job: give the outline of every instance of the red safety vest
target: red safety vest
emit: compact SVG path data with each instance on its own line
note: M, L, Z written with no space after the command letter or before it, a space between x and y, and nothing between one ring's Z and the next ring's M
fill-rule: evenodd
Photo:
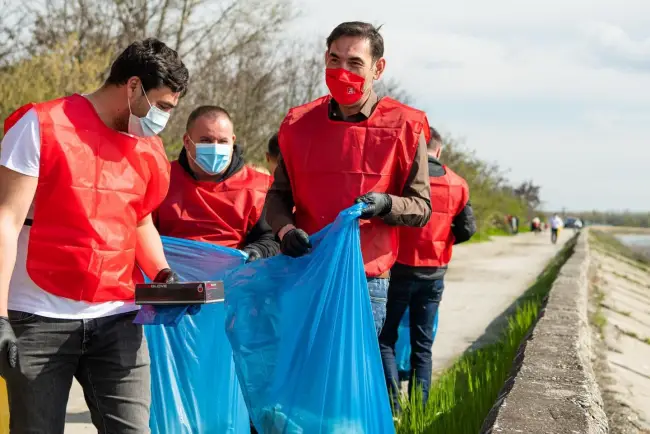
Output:
M339 212L354 204L355 198L369 192L375 192L401 195L411 170L420 135L428 136L429 129L425 114L389 98L381 98L369 119L356 123L330 120L328 114L330 97L326 96L302 106L291 109L281 126L279 136L282 157L291 183L295 209L296 225L311 235L335 220ZM394 265L398 248L398 233L396 227L387 225L379 218L360 221L361 244L366 274L370 277L380 276Z
M260 219L269 185L269 176L250 167L245 166L223 182L196 181L176 160L172 165L170 190L163 203L155 213L155 220L161 235L207 242L238 249L243 248L246 236Z
M451 259L453 246L455 239L451 230L451 225L454 217L460 213L469 200L469 189L465 180L447 167L443 165L446 175L439 177L430 177L432 215L430 220L424 228L400 227L400 246L397 261L398 263L414 267L439 267L447 265Z
M83 96L76 94L71 96L47 102L23 106L5 120L4 129L6 133L29 109L34 108L38 116L41 140L39 177L34 202L34 215L28 244L27 269L30 277L40 288L57 296L89 302L132 300L134 296L134 279L140 283L142 275L136 264L136 228L138 223L160 204L167 192L169 181L169 164L160 138L135 138L107 127L99 117L91 103Z

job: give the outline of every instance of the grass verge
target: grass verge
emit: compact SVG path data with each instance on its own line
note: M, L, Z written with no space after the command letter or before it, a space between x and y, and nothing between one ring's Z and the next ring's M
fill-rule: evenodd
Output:
M607 319L603 311L605 295L598 285L593 284L592 289L592 295L594 299L594 304L596 309L591 318L591 322L598 331L601 338L605 337L604 336L604 330L607 323Z
M560 269L573 252L576 236L554 257L534 283L518 300L515 309L507 318L507 323L499 340L475 351L466 353L438 378L432 385L426 407L422 405L421 393L415 393L410 401L405 400L402 404L403 413L396 425L396 434L474 434L479 432L485 418L495 402L501 389L510 373L513 361L521 344L535 322Z
M512 236L514 235L504 229L491 227L490 228L476 232L468 242L469 243L477 243L491 241L491 238L495 236ZM521 229L519 233L522 233Z

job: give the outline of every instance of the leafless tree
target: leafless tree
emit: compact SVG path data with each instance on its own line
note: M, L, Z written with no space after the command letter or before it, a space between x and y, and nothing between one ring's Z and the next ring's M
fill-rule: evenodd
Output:
M16 5L12 0L0 0L0 35L0 66L4 66L13 59L20 56L24 41L20 38L23 36L23 27L27 19L26 15L21 8Z
M115 54L135 40L150 36L163 40L179 52L190 70L191 80L189 92L176 110L163 134L163 138L170 156L175 156L180 148L186 120L190 111L199 105L216 104L224 107L232 115L238 140L244 147L249 161L262 161L268 139L278 128L288 109L314 99L326 93L324 82L324 63L325 37L309 42L288 39L282 32L299 11L293 0L39 0L35 2L26 2L23 11L31 25L28 52L32 56L52 51L63 41L74 39L77 60L81 60L91 52ZM393 79L379 83L379 92L407 102L411 99Z
M380 97L387 96L395 99L405 104L412 104L413 100L412 96L400 85L399 81L393 78L383 78L377 82L374 88L377 93Z

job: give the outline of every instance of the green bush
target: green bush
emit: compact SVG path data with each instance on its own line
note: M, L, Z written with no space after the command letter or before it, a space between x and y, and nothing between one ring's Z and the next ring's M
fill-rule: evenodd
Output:
M29 102L41 102L76 93L92 92L102 84L104 75L110 65L111 59L110 53L101 53L97 51L87 50L81 54L75 38L71 37L51 50L19 61L13 64L0 69L0 116L3 120L16 109Z

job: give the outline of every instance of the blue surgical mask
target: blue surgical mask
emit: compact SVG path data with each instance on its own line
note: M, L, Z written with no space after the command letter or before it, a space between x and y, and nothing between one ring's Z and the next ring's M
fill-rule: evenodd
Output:
M170 117L170 113L165 112L157 107L151 105L141 84L141 86L145 97L150 107L150 108L146 116L142 118L137 117L131 112L130 101L128 101L130 114L129 118L128 131L130 134L142 137L148 137L157 135L161 133L165 127Z
M212 175L217 175L223 173L229 166L234 148L232 144L212 143L200 143L195 144L196 152L196 157L193 159L198 166L207 174Z

